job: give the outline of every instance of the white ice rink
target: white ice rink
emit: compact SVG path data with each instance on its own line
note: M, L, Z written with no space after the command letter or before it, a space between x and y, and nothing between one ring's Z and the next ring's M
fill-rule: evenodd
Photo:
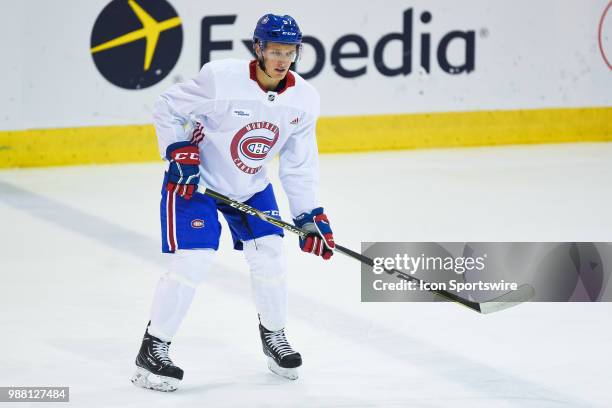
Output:
M285 239L290 271L290 317L287 336L305 360L295 383L272 375L265 367L245 262L240 253L231 250L226 223L217 262L207 284L200 287L194 303L170 350L174 361L186 371L181 390L167 394L136 388L129 381L148 315L152 292L166 260L159 252L159 194L163 163L130 165L110 165L0 171L0 386L69 386L71 407L603 407L612 407L612 303L576 304L529 303L493 315L480 315L450 303L360 303L360 263L337 254L329 263L299 252L294 236ZM320 200L330 218L338 243L359 251L360 241L612 241L612 143L420 151L322 156ZM282 215L287 218L286 198L277 186Z

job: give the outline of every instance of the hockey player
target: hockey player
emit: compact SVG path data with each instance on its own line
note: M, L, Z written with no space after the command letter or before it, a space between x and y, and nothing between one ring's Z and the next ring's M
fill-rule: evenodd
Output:
M283 230L255 217L248 216L201 193L207 187L275 216L279 213L273 189L266 175L266 164L278 154L280 161L280 179L288 198L295 225L311 233L299 242L300 249L328 260L333 254L334 240L328 219L317 201L318 161L315 127L320 107L319 95L315 89L297 74L288 69L300 57L302 34L293 17L268 14L258 20L252 41L256 57L254 61L224 60L206 63L196 77L188 82L175 85L161 95L155 105L154 120L161 154L169 163L164 179L161 202L162 251L172 255L169 270L161 277L154 294L149 323L136 360L137 370L131 380L136 385L162 391L174 391L183 376L183 370L174 365L168 354L170 343L190 305L196 289L203 281L218 249L221 226L218 220L219 211L228 223L235 249L242 250L249 266L252 290L259 319L260 338L270 371L290 379L296 379L302 356L289 345L284 330L287 318L287 284L282 242Z

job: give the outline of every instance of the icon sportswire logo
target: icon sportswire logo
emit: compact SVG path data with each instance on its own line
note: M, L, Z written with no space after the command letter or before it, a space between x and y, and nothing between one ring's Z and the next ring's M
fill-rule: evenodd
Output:
M167 76L177 62L182 46L182 38L181 19L171 5L166 0L112 0L102 11L95 22L91 36L91 52L95 65L103 76L113 84L126 89L141 89L154 85Z

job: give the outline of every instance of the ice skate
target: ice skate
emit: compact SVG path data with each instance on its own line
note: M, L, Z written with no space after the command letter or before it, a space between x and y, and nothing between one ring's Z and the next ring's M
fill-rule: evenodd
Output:
M135 372L131 379L132 383L137 386L164 392L175 391L183 377L183 370L173 364L172 360L168 357L168 350L171 343L163 341L156 337L149 334L147 329L145 333L141 347L135 362L137 367Z
M301 366L302 362L301 355L291 348L285 336L284 329L273 331L268 330L260 324L259 327L263 350L267 358L267 364L269 369L274 373L282 377L295 381L298 377L297 367Z

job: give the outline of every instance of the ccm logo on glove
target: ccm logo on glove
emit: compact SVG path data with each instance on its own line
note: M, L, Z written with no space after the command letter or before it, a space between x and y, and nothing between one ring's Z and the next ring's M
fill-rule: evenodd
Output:
M166 157L169 161L169 165L167 173L167 179L166 190L170 192L175 192L185 199L189 200L197 190L200 175L199 171L200 157L199 150L197 146L186 141L184 142L179 142L169 145L166 151Z
M199 162L199 153L197 152L179 152L174 155L174 160L179 161L197 161L198 164Z

